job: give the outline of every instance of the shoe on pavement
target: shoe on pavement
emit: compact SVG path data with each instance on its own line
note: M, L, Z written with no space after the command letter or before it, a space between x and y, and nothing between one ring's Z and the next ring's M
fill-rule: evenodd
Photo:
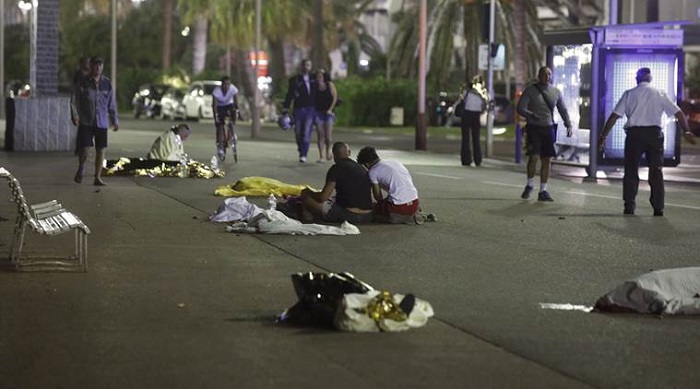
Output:
M521 195L521 198L524 199L528 199L533 189L533 187L531 186L525 186L525 187Z
M538 201L546 201L550 202L554 201L550 194L546 191L540 191L538 195Z
M635 213L636 212L632 209L630 209L626 208L625 210L624 208L623 214L626 215L634 215Z
M660 217L664 216L664 214L663 210L654 210L653 215L654 216L662 216Z
M307 157L303 156L299 158L299 162L304 163L307 161Z

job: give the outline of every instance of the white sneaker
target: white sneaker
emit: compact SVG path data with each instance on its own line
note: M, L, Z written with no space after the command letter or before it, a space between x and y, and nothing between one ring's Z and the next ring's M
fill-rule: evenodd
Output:
M299 160L301 163L305 163L307 161L307 157L303 156L302 157L301 156Z

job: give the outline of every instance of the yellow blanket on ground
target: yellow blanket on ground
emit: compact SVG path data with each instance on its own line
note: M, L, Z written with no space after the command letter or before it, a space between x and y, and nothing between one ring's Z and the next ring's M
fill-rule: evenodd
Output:
M290 196L299 196L304 188L311 188L307 185L293 185L284 183L274 179L263 177L246 177L242 178L232 185L219 186L215 191L215 195L229 197L247 196L254 197L252 196L264 197L273 194L277 197Z

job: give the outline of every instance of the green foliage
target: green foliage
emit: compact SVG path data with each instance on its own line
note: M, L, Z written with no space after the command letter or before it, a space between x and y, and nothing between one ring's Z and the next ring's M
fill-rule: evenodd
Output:
M110 33L110 20L108 16L93 15L89 15L80 18L74 22L69 24L64 27L60 36L59 57L59 81L63 90L69 90L73 79L73 75L78 68L79 59L84 56L100 56L104 58L105 62L105 73L109 75Z
M355 126L390 126L391 107L404 107L405 124L415 123L417 101L417 83L412 80L394 80L388 81L382 77L371 79L364 79L356 77L335 81L339 95L343 100L342 105L335 110L338 125Z
M5 26L5 80L20 80L25 82L29 82L29 53L30 49L29 36L29 31L27 26L19 25Z

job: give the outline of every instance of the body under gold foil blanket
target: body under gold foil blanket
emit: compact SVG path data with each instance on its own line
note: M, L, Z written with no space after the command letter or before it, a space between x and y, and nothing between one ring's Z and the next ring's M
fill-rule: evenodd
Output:
M232 197L246 196L257 197L266 197L273 193L276 197L295 196L300 196L302 190L306 188L311 188L307 185L298 185L288 184L271 178L263 177L254 176L242 178L232 185L219 186L215 191L215 195L219 196Z
M221 178L225 176L225 172L217 168L213 168L207 164L190 159L185 162L157 160L140 158L132 158L122 157L116 160L107 160L105 170L102 174L110 176L133 176L156 177L204 178L206 179L215 178Z

